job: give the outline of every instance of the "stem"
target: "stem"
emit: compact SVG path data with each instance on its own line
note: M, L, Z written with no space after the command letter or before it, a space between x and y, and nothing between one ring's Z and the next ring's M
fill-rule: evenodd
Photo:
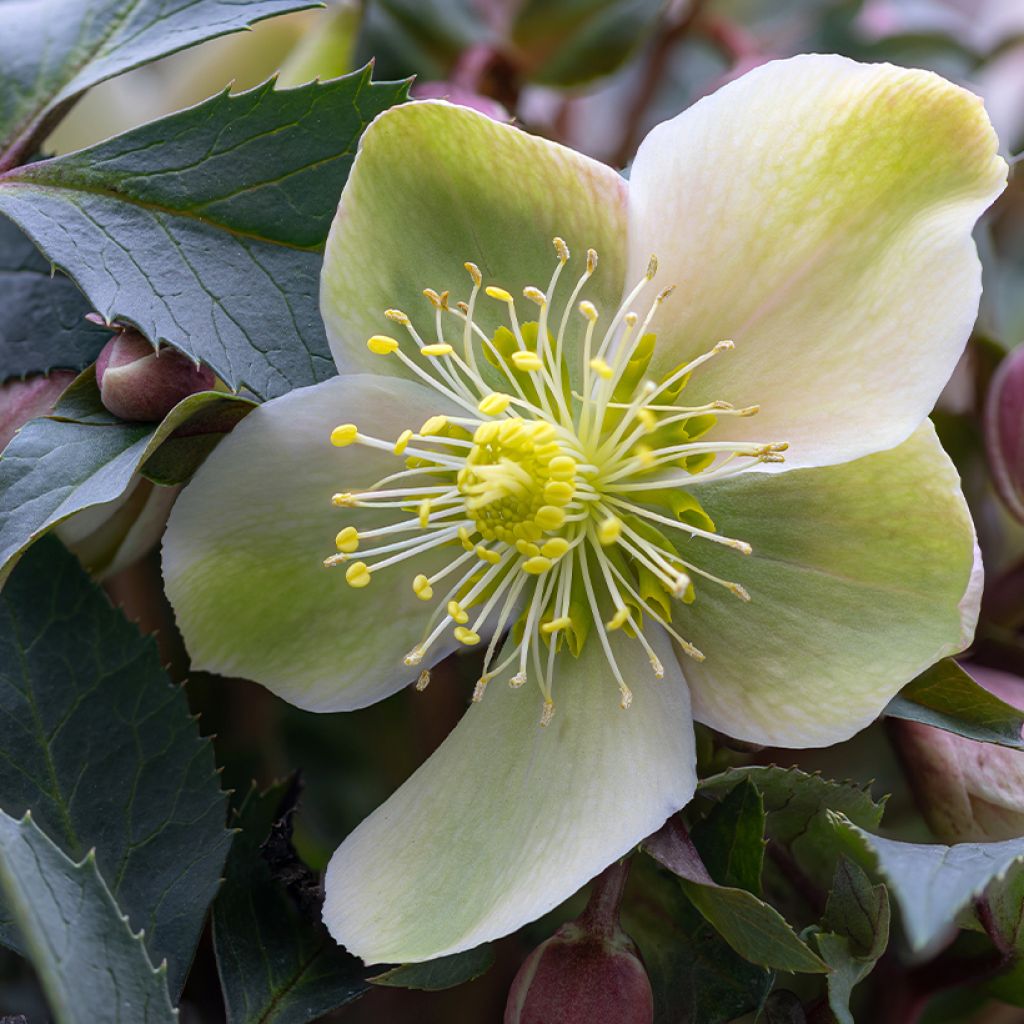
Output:
M619 928L619 913L630 868L631 858L624 858L610 866L594 880L587 906L576 922L587 932L607 938L613 937Z

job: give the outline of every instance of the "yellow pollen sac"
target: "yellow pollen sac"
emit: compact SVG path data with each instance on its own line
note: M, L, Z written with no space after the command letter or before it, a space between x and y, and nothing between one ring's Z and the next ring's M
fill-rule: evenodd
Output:
M535 556L524 562L522 566L523 571L532 575L539 575L550 570L554 563L549 559L542 556Z
M540 553L544 556L553 560L556 560L564 555L569 549L570 543L565 538L557 537L546 541L540 549Z
M485 415L499 415L507 409L511 401L511 396L499 392L495 392L484 397L478 404L478 410Z
M564 505L571 501L575 494L575 487L567 481L555 480L546 484L544 490L544 498L547 503L551 505Z
M641 423L646 433L651 433L657 428L657 415L649 409L643 408L638 410L636 414L637 418Z
M474 551L474 545L471 539L468 530L464 527L460 527L458 530L458 538L462 546L467 551Z
M418 509L418 520L421 527L426 528L428 524L431 510L431 503L429 498L420 502Z
M338 507L354 507L359 504L358 499L350 492L340 492L333 495L331 500L334 505Z
M547 302L546 296L541 290L533 286L526 286L523 291L525 297L539 306L544 306Z
M335 539L337 550L343 553L351 553L357 550L359 543L359 537L357 528L350 526L344 528L337 534Z
M402 311L397 309L387 309L384 314L386 318L394 322L404 325L408 325L410 321L409 317Z
M519 553L528 558L537 556L541 553L539 547L535 544L524 539L519 539L515 541L515 546Z
M613 371L606 361L600 358L595 358L590 361L590 366L598 376L605 380L609 380L613 375Z
M345 447L357 441L358 433L356 425L350 423L337 426L332 431L330 437L331 444L336 447Z
M351 564L346 571L346 582L354 588L362 588L368 586L371 581L371 576L370 571L364 562L359 561Z
M540 628L542 633L549 635L561 630L572 627L572 619L567 616L562 616L551 620L542 624Z
M602 521L598 527L598 539L603 546L608 546L617 542L621 536L623 524L617 517L611 516Z
M575 477L577 463L572 457L563 455L552 458L548 466L548 470L552 479L559 480L571 480Z
M413 436L413 431L409 429L405 429L399 436L395 443L393 450L395 455L401 455L405 450L410 440Z
M448 424L448 420L446 416L442 415L436 415L427 419L421 427L419 431L420 436L424 437L438 435Z
M482 545L477 545L475 549L475 553L477 557L493 565L498 564L501 560L501 554L497 551L486 548Z
M590 301L582 301L579 305L579 311L588 321L595 322L598 318L598 312L595 306Z
M482 282L482 275L477 264L470 262L465 262L463 265L466 270L469 274L475 286L479 287Z
M456 640L465 645L470 646L474 646L480 642L480 635L462 626L459 626L454 629L453 634Z
M565 521L566 515L564 509L550 505L545 505L538 510L535 516L535 522L547 531L553 530L563 525Z
M399 344L397 340L388 336L376 335L368 339L367 344L367 348L373 353L379 355L387 355L393 353L399 348Z
M424 574L419 574L414 578L412 586L416 596L422 600L427 601L433 597L433 590L428 578Z
M429 684L431 676L429 668L421 671L415 685L415 689L421 692L426 689Z
M486 294L493 299L507 303L513 303L514 300L511 294L506 290L496 286L488 286L485 290Z
M453 347L448 344L430 344L422 347L420 351L423 356L432 357L441 357L451 355L454 351Z
M541 358L537 353L530 351L518 351L511 354L511 360L517 369L524 372L530 372L540 370L543 366L543 362Z
M451 600L447 606L447 610L449 617L453 619L456 623L463 624L468 621L469 616L457 601Z

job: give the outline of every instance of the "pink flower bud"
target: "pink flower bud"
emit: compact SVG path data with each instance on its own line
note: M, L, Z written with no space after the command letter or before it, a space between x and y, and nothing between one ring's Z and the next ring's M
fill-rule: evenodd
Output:
M994 376L987 395L984 415L985 437L989 463L994 484L1010 512L1024 523L1024 344L1005 357Z
M22 425L32 419L48 415L63 391L77 376L71 371L57 370L45 376L37 376L22 380L12 380L0 385L0 452L4 449Z
M514 978L505 1011L504 1024L637 1024L653 1024L653 993L636 946L618 925L618 909L629 863L614 864L595 883L590 902L581 917L563 926L529 955Z
M215 375L208 367L195 365L188 357L170 348L156 348L137 331L124 330L113 337L102 350L96 364L96 377L104 407L121 418L130 421L160 421L180 401L193 393L211 389L215 383Z
M1024 753L1015 749L974 741L924 724L894 719L896 742L920 808L936 837L945 843L1000 841L1024 835ZM969 670L977 682L1009 704L1024 710L1024 679L1003 672L971 665Z
M505 122L511 121L511 116L504 106L496 100L452 83L443 81L429 81L414 84L409 93L415 99L442 99L477 111L496 121Z

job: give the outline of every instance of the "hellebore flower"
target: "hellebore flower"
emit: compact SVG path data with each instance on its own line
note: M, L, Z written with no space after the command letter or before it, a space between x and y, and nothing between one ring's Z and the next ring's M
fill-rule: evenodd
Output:
M829 745L866 726L906 680L971 639L981 581L973 530L956 474L925 417L958 358L976 315L981 279L970 228L1005 185L1006 168L979 99L930 73L810 55L763 66L650 132L627 182L605 165L466 109L430 101L391 108L366 130L327 244L320 304L341 376L271 401L248 417L208 460L176 505L163 550L167 589L197 667L254 678L297 706L324 712L362 707L428 675L429 666L460 646L484 652L474 704L438 751L340 846L327 870L324 918L335 937L367 962L418 961L472 947L544 914L687 803L695 789L693 718L743 740L794 747ZM318 565L335 533L337 553Z

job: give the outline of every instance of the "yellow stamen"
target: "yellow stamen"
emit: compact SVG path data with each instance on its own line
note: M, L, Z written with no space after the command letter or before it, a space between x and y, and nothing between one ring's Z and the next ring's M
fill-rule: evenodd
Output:
M337 426L332 431L330 437L331 444L336 447L345 447L357 441L358 433L356 425L350 423Z
M371 575L369 570L364 562L360 561L351 564L346 571L346 581L351 587L359 589L368 586L371 581Z
M340 531L336 536L335 541L338 551L344 553L351 553L357 550L359 543L359 537L357 529L351 526L347 526Z
M399 342L395 339L391 337L380 335L375 335L368 339L367 344L367 348L373 353L379 355L387 355L396 351L399 347Z

